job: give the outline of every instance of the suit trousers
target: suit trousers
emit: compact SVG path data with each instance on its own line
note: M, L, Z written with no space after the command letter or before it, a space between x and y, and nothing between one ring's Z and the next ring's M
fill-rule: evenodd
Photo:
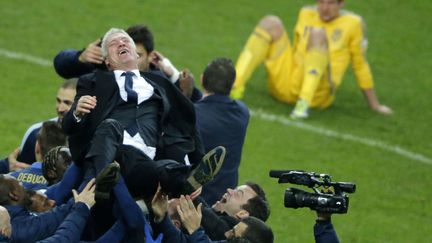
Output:
M86 177L96 176L107 165L115 160L120 164L121 173L131 194L134 198L138 197L147 199L152 197L156 192L159 182L164 192L179 195L190 173L190 166L185 165L174 160L167 159L157 160L156 161L150 158L140 150L132 146L122 144L124 127L116 120L112 119L105 119L97 128L92 139L90 147L85 159L88 163L89 167L86 172Z

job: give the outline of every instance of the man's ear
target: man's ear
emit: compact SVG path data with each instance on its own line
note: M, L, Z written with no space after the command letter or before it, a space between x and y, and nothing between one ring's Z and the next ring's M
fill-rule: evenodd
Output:
M51 180L57 178L57 173L51 170L49 170L48 172L47 170L47 176L48 178L45 179L50 179Z
M182 224L180 223L182 222L176 219L172 219L173 224L177 227L175 228L181 229Z
M19 199L17 195L16 196L15 191L10 191L9 194L9 198L13 201L18 201Z
M248 217L250 215L249 212L243 209L240 210L240 211L235 214L236 218L241 219Z
M108 69L110 69L110 64L108 59L106 57L104 61L104 62Z
M36 141L35 148L35 152L36 154L40 154L41 152L40 144L39 141Z

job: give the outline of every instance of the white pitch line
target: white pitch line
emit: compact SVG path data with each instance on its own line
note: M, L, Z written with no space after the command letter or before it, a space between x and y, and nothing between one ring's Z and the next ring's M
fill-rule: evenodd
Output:
M332 137L338 139L345 140L362 144L370 147L379 148L391 152L395 153L406 158L420 162L425 164L432 165L432 159L429 158L421 154L412 152L402 148L397 145L390 145L383 142L364 137L360 137L350 134L346 133L342 133L327 129L314 126L303 122L299 122L290 120L285 117L278 115L270 114L260 109L256 110L252 108L250 111L252 116L268 121L273 121L278 122L286 126L290 126L305 130L328 137Z
M2 49L0 47L0 55L8 58L20 60L24 60L29 62L43 66L53 66L52 61L47 60L37 57L22 53L13 52L8 50Z
M421 154L412 152L402 148L400 146L390 145L380 141L374 140L369 138L359 137L351 134L345 133L341 133L327 129L313 126L302 122L298 122L292 121L282 116L267 113L259 109L258 110L250 109L251 115L267 121L275 121L287 126L290 126L305 130L319 134L324 136L331 137L338 139L350 141L362 144L370 147L379 148L400 155L409 159L413 160L430 165L432 165L432 159L429 158ZM21 60L25 60L38 65L45 66L52 66L52 61L37 57L22 53L14 52L0 48L0 56L4 56L8 58Z

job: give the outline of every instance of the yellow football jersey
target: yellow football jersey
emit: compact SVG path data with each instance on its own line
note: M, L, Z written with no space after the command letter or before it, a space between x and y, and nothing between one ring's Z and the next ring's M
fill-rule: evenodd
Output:
M322 22L315 6L313 7L304 7L300 12L295 29L293 46L294 60L297 63L301 62L306 50L307 40L307 31L312 27L320 27L325 29L327 35L329 47L330 75L327 77L332 84L336 88L341 84L343 76L350 62L352 63L358 85L362 89L368 89L373 87L373 80L370 68L365 58L365 54L367 47L367 40L365 34L365 26L361 17L351 12L344 10L340 10L340 16L329 22ZM318 89L316 93L321 93Z
M340 85L349 64L351 63L356 76L358 86L362 89L368 89L373 88L373 80L369 65L366 60L365 55L367 44L365 33L365 26L360 16L345 10L341 10L338 17L328 22L323 22L320 18L316 6L308 6L301 9L295 26L293 42L291 44L286 30L277 41L270 42L271 38L270 34L259 26L255 28L239 58L236 65L237 76L234 86L240 96L244 90L244 85L260 61L264 61L268 76L268 87L271 94L280 101L290 103L296 103L299 98L307 101L309 106L324 108L330 105L335 97L335 91ZM306 52L309 38L309 33L312 27L324 29L328 40L328 52L315 53L312 51ZM309 68L313 68L317 65L316 73L321 73L319 83L314 82L313 76L307 75L312 73L305 70ZM320 69L319 64L325 65L324 70Z

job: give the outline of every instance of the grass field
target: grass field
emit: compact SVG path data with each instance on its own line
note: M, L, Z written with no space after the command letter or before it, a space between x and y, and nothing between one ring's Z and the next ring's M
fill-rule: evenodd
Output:
M283 206L284 189L292 185L278 185L277 180L268 177L269 169L301 169L332 174L334 180L356 182L358 191L351 195L349 214L332 216L341 242L432 242L432 204L431 177L432 167L431 108L432 32L426 30L432 25L432 2L416 0L410 1L395 0L391 1L347 1L345 7L362 15L368 26L369 47L368 58L373 70L378 95L381 101L394 109L395 113L392 117L381 116L368 110L350 70L346 76L334 104L330 109L313 111L311 118L301 123L287 121L291 106L276 102L266 93L265 70L259 68L248 85L245 101L253 113L246 140L241 167L241 181L253 180L263 185L269 197L272 213L268 222L275 231L277 242L313 242L312 226L314 222L314 213L308 209L288 209ZM150 26L156 37L156 48L171 59L180 68L189 67L197 78L205 65L214 57L223 56L236 59L248 35L261 16L272 13L281 16L291 35L299 7L315 1L282 0L252 1L204 0L200 1L138 0L110 1L57 1L53 0L35 1L2 1L0 11L0 81L2 93L0 97L0 155L5 156L19 145L22 135L30 124L55 116L54 95L62 81L49 63L59 50L67 48L82 48L100 36L110 27L126 27L140 22ZM25 56L11 57L16 53L38 58L30 60Z

